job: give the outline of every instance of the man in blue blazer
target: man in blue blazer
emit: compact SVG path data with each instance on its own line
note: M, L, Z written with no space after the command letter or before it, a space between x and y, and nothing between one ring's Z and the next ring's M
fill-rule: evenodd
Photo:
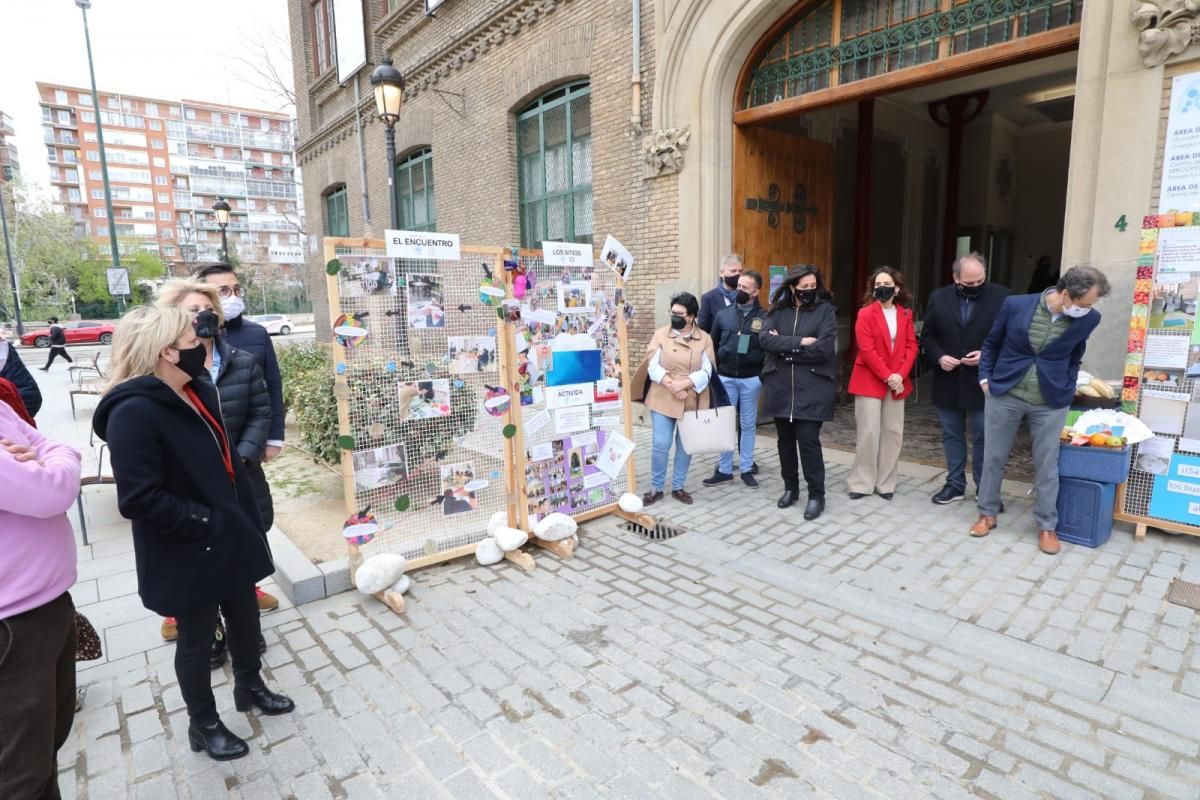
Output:
M979 382L985 394L985 453L982 479L977 498L979 517L969 532L972 537L985 537L997 524L996 517L1001 507L1000 486L1016 432L1024 418L1028 417L1032 441L1036 494L1034 513L1042 552L1053 555L1061 549L1056 533L1057 519L1059 437L1072 399L1087 338L1100 323L1100 313L1091 307L1111 290L1103 272L1088 266L1075 266L1060 277L1056 286L1036 294L1007 297L982 348L979 369Z

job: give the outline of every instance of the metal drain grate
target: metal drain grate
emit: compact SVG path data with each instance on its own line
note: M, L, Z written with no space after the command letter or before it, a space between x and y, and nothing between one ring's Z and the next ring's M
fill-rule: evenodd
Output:
M665 540L674 538L687 532L684 529L657 523L653 529L649 529L639 524L632 522L627 522L622 526L627 530L636 533L644 538L652 540Z
M1175 579L1171 584L1167 598L1168 602L1200 611L1200 584Z

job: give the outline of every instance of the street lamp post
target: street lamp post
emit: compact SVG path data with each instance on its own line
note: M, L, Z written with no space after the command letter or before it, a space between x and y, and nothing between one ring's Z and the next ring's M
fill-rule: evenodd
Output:
M386 152L387 156L391 230L399 229L401 225L395 187L395 163L396 155L394 126L398 119L403 101L405 83L402 74L394 66L390 56L384 56L381 63L373 72L370 80L374 90L378 114L386 127Z
M231 207L224 197L219 197L212 207L216 220L221 232L222 242L222 261L229 262L227 238L227 226L229 223Z
M18 284L7 221L5 197L2 188L4 183L0 181L0 224L2 228L3 238L12 290L14 307L14 314L18 336L23 336L25 332L21 313ZM5 166L6 174L6 180L11 179L11 168Z
M113 213L111 193L103 133L102 114L96 83L87 17L87 11L91 5L91 0L74 0L82 12L91 83L91 92L96 121L97 140L106 208L112 263L114 268L120 268L120 256L116 230L116 221Z

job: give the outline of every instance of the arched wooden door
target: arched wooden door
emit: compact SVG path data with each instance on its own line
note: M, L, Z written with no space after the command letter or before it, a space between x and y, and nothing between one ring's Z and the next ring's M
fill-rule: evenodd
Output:
M768 299L770 267L809 263L818 267L829 284L831 274L832 226L833 151L832 146L789 133L758 127L735 127L733 170L733 239L735 251L741 254L747 267L762 273L765 282L760 300L765 306Z

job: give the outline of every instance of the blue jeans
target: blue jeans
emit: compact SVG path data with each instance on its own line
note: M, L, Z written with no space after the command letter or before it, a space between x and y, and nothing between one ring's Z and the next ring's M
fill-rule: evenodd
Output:
M652 491L659 492L664 490L669 453L673 439L675 446L674 467L672 479L672 491L683 489L692 458L684 449L677 431L677 420L651 410L652 431L651 485Z
M983 409L971 411L953 408L936 407L943 433L943 444L947 467L947 475L946 484L957 491L965 493L966 487L966 479L965 472L968 454L967 445L967 427L968 417L972 441L972 473L977 493L982 479L984 458L985 432L985 413Z
M762 386L760 377L736 378L721 376L720 379L729 397L731 404L738 409L740 429L739 452L740 472L748 474L753 463L755 436L758 408L758 399ZM718 471L725 474L732 474L733 451L722 453L719 458Z

